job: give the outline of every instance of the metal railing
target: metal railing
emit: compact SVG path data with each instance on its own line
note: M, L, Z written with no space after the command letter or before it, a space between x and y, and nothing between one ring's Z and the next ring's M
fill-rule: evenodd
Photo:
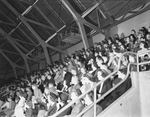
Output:
M65 110L71 106L76 102L84 97L85 95L94 90L94 102L85 109L80 112L76 117L79 117L87 111L92 107L94 106L94 117L96 117L96 106L97 102L98 102L103 99L109 94L122 84L128 77L128 76L130 73L130 68L131 64L138 65L138 61L136 60L137 63L129 63L127 67L127 73L125 78L120 82L113 87L104 94L98 99L96 99L97 91L97 87L103 82L110 78L117 73L120 69L121 63L123 56L128 54L132 54L138 58L136 53L132 52L127 52L123 53L119 60L117 69L102 80L99 82L93 87L87 91L83 94L78 97L77 99L72 101L63 108L53 115L50 117L56 117L60 114ZM138 66L137 69L138 71Z

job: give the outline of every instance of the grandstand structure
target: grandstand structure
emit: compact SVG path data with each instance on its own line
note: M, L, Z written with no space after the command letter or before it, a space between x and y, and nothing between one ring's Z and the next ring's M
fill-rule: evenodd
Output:
M144 12L149 10L149 5L148 0L92 0L1 0L0 3L0 44L1 42L0 50L1 78L7 78L11 76L16 77L37 69L42 68L48 64L50 65L55 60L52 60L53 56L59 53L58 58L65 56L67 48L71 47L83 41L84 47L87 48L91 46L89 42L89 38L99 33L105 34L109 28ZM68 36L68 38L64 39L65 36ZM72 36L69 39L69 35ZM72 38L74 35L74 39Z
M0 116L5 117L61 117L61 114L71 109L64 117L121 117L146 117L150 116L149 105L150 107L150 94L148 90L150 87L149 83L150 65L150 0L0 0L0 80L4 82L0 82ZM8 110L2 107L8 102L13 102L14 100L15 106L7 106ZM64 101L61 96L61 94L67 95L67 99ZM89 103L85 104L88 99ZM22 106L18 105L23 102ZM44 115L40 115L43 111ZM140 31L137 34L136 30Z

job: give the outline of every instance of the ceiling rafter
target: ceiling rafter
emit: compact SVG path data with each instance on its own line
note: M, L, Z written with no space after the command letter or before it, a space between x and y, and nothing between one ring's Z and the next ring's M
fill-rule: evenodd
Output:
M9 37L12 39L19 42L30 45L35 46L34 44L23 41L19 39L13 38L15 37ZM10 35L15 31L17 27L19 27L20 24L18 24L15 28L10 31L8 35ZM1 37L0 39L5 40L7 40L4 38L6 37ZM0 47L2 47L3 46L5 42L1 44ZM21 29L21 31L22 31L22 30ZM23 33L24 33L24 32L23 31ZM6 42L7 42L8 41L6 41Z
M28 53L30 51L28 50L23 46L20 44L18 43L20 42L18 42L14 40L13 40L17 46L23 50L24 52Z
M18 65L9 59L8 56L7 57L1 49L0 52L10 64L13 69L15 77L17 78L18 76L17 75L16 68L24 69L25 71L25 68L21 66Z
M127 1L125 0L122 1L126 4L127 4L130 9L131 12L132 8L130 4L128 3L132 0Z
M86 10L81 16L82 18L86 18L84 17L90 14L90 13L100 5L102 4L102 0L99 1L101 2L98 2L94 5Z
M18 46L22 49L27 53L28 53L29 49L28 51L25 47L21 46L17 41L19 41L22 41L20 40L17 39L18 40L16 41L16 39L14 38L10 37L14 42L18 44ZM22 23L21 21L20 23L16 25L16 27L11 30L8 34L8 36L12 34ZM2 43L0 46L1 47L6 43ZM26 43L28 42L24 42L24 44ZM5 37L4 36L4 38L5 38ZM23 44L23 41L22 42ZM30 44L29 43L29 45L30 45Z
M87 8L82 4L80 0L75 0L75 2L85 9Z
M45 42L46 43L47 43L52 39L62 30L67 26L65 25L63 26L56 32L49 37ZM35 48L31 50L27 55L28 55L34 51L35 49ZM36 47L40 46L42 44L38 44Z
M19 27L22 23L23 22L19 22L16 26L16 27L13 28L8 34L9 36Z
M19 42L33 46L36 46L36 44L31 43L18 39L11 36L11 38L17 41L18 42ZM20 31L22 31L21 29ZM29 39L29 41L30 41L30 40Z
M27 33L23 31L25 30L21 30L23 29L19 27L18 29L23 33L34 46L36 46L36 43L32 40L34 39L32 39L26 34Z
M33 0L18 0L22 2L30 5L31 4L35 1Z
M89 45L86 33L84 26L85 25L87 25L95 30L96 30L101 33L102 33L102 30L90 23L86 21L83 17L84 17L89 14L96 8L97 8L97 6L101 3L97 3L90 9L86 10L86 13L81 15L77 13L77 12L69 2L68 0L61 0L62 3L68 10L72 15L78 26L81 34L83 44L85 49L89 48Z
M55 31L53 27L50 26L47 26L47 25L41 23L42 28L50 35L51 35L50 32L46 30L47 27L48 29ZM26 20L28 20L28 22L32 23L31 22L35 24L40 26L39 24L40 22L38 20L35 16L31 14L35 18L35 20L32 20L28 18ZM21 14L22 16L24 16L25 19L26 17L24 15ZM35 4L35 2L34 5L32 5L32 9ZM38 0L36 0L36 4ZM31 7L30 7L31 8ZM28 8L29 9L29 8ZM26 10L27 11L27 10ZM30 21L29 20L30 20Z
M110 9L107 9L107 7L105 6L105 4L101 4L101 7L105 10L104 14L107 14L108 16L111 17L111 15L109 11ZM101 9L99 5L99 8ZM120 4L120 3L119 3ZM112 9L112 8L111 9Z
M25 67L23 67L14 63L13 61L10 60L8 57L8 56L5 55L4 52L2 52L2 50L0 49L1 55L3 53L3 55L5 55L5 58L7 58L8 61L14 64L13 65L15 65L17 67L25 70ZM9 59L9 60L8 60Z
M6 40L2 37L0 37L0 40Z
M78 20L89 27L90 27L100 33L104 34L104 31L96 26L90 23L83 18L89 14L101 4L101 2L96 3L94 6L86 10L86 12L85 12L81 15L78 14L75 10L69 3L69 2L65 0L66 1L61 0L67 8L69 11L70 9L70 12L73 16L76 21L78 21Z
M145 12L146 11L150 10L150 2L146 3L148 4L145 8L139 11L135 12L131 15L127 17L122 18L124 19L118 20L116 20L113 22L114 23L108 26L109 22L107 21L103 22L103 24L101 28L105 29L104 28L106 29L113 26L117 25L121 23L134 17L140 14ZM129 13L132 12L131 10ZM120 17L122 17L121 15ZM141 4L141 6L142 6L142 5Z
M87 9L86 8L82 3L80 0L76 0L74 1L86 10L89 11L87 10L91 8L91 7ZM89 14L89 18L93 21L94 21L93 17L90 15ZM101 0L101 1L102 1L103 0ZM99 2L100 2L100 1L99 0ZM93 5L94 5L94 4L93 3ZM92 9L92 11L93 11L93 10ZM83 17L84 17L84 16L83 15Z
M74 18L69 24L63 26L55 33L48 38L45 42L46 43L48 43L52 38L53 40L53 36L54 37L61 31L73 22L74 22ZM86 10L81 16L82 16L82 18L86 17L90 12ZM70 12L63 6L65 5L62 5L62 3L58 0L58 1L61 5L63 7L70 16ZM28 55L34 51L35 49L35 48L31 50L27 55ZM35 47L37 47L41 44L39 44ZM89 7L89 9L90 9L90 8Z
M61 17L59 17L59 16L53 8L48 4L46 0L44 0L44 1L50 10L52 10L52 11L61 21L65 26L65 22L63 21Z
M0 11L8 20L9 20L15 25L17 24L10 18L1 10Z
M43 27L51 30L55 31L54 28L50 27L52 26L47 26L47 25L36 21L25 17L25 18L27 21L35 24Z
M127 2L124 2L124 4L120 10L119 8L119 11L113 15L115 16L121 12L127 5L128 7L128 3L132 0L128 0ZM129 10L131 10L130 8ZM124 1L125 0L123 0L123 1Z
M25 44L30 45L35 47L35 45L31 43L29 43L25 41L18 39L17 39L13 37L10 37L13 39L18 42Z
M7 25L9 25L15 27L15 25L11 23L3 21L0 21L0 23Z
M0 50L11 54L19 55L20 57L20 54L15 52L10 51L5 49L1 49L0 47Z
M7 35L10 36L21 23L17 24L16 27L14 27ZM1 28L2 31L1 32L3 32L2 34L3 34L3 39L5 39L5 36L7 36L5 35L6 32ZM1 48L5 44L5 42L0 45ZM6 41L8 40L6 39ZM4 32L5 32L5 33Z
M37 5L33 7L37 8L36 9L46 20L54 29L56 32L58 29L55 25L55 24L51 22L53 21L50 21L47 17L40 9Z
M29 57L25 57L25 54L16 46L15 41L10 38L12 37L8 35L4 30L0 28L1 29L1 33L3 33L5 34L5 39L9 41L10 43L20 54L21 55L25 58L33 61L38 62L32 58ZM4 32L2 32L2 31L3 31Z
M66 9L67 8L63 6L65 5L61 5L63 4L59 1L61 0L57 0L58 4L59 2L60 4L67 13L71 16L70 12Z
M107 17L99 7L97 7L97 11L99 11L101 15L102 15L105 20Z
M1 47L3 47L7 42L6 38L4 41L0 46Z
M99 12L99 9L97 7L96 12L98 24L98 27L102 26L101 25Z
M39 0L36 0L33 4L28 7L21 15L25 17L23 18L26 18L24 15L31 11L31 10L36 4ZM54 31L55 31L54 28L41 23L43 29L50 35L52 34L48 33L50 32L45 29L46 27ZM38 25L39 25L40 22L39 22L35 16L31 14L35 19L37 21L32 20L28 18L26 19L30 20L30 22L34 23ZM24 5L23 7L25 8Z
M33 4L30 5L21 15L23 16L32 10L32 9L36 4L39 0L35 0L33 3ZM21 5L24 7L22 4Z
M37 61L27 56L15 45L14 41L12 41L12 40L8 34L1 28L0 29L0 34L1 32L3 36L4 35L6 40L8 40L11 45L18 51L24 60L26 67L27 72L30 72L29 63L28 65L28 60L31 60L37 62Z
M10 18L1 11L0 12L15 25L14 26L18 27L18 28L27 37L30 42L32 42L34 46L36 46L36 43L24 32L24 30L21 29L19 26L20 24L20 22L19 25L14 22L11 18ZM28 43L29 45L32 45L31 43ZM14 31L17 29L16 27ZM17 39L17 41L21 41ZM24 43L28 44L24 41ZM18 25L18 26L17 25ZM12 33L12 32L11 32ZM13 38L13 37L12 37ZM23 42L23 41L22 41Z
M25 19L23 15L20 15L20 13L6 0L2 0L3 3L17 16L18 16L18 17L23 23L33 34L38 40L42 46L44 50L46 60L48 64L51 64L49 57L48 50L47 52L47 47L48 47L55 50L65 54L67 53L55 47L44 42L44 41L38 34L28 23Z

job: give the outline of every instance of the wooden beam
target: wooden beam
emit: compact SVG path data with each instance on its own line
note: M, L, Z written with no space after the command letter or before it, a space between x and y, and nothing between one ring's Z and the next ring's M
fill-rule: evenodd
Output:
M40 9L37 5L33 7L37 8L36 9L45 19L54 29L56 32L58 29L53 22L50 21L47 17Z
M59 16L56 12L49 4L46 0L43 1L45 2L49 9L52 11L52 13L54 13L58 17L65 26L65 22L62 19L61 17L59 17ZM61 6L60 7L61 8ZM61 9L60 9L61 10ZM60 12L61 12L61 11Z
M33 0L18 0L20 1L27 4L31 4L35 1Z
M10 38L18 42L29 45L34 46L36 45L33 44L28 42L15 38L11 36Z
M25 17L26 21L31 22L29 23L34 23L35 24L43 27L54 31L56 30L52 27L47 25L33 20Z
M65 25L58 30L57 31L57 32L50 36L45 42L46 43L47 43L52 39L61 31L65 28L70 24L75 21L74 20L74 18L70 23ZM86 11L81 15L83 18L87 16L88 15L90 15L88 14L92 11L89 12L88 10ZM27 55L28 55L34 51L36 49L32 49ZM41 44L39 44L35 47L37 47ZM68 10L65 11L70 12ZM57 1L61 3L60 4L62 3L59 1ZM66 9L65 7L64 9ZM100 4L101 4L101 3L100 2ZM63 7L64 7L64 6L63 5ZM95 6L94 5L94 7L95 7ZM92 7L91 6L91 8L92 8ZM87 13L87 12L88 12L89 13ZM69 14L70 14L70 13L69 12Z
M32 59L34 62L35 60L31 58L26 56L23 52L22 54L22 52L15 44L7 33L1 28L0 29L0 33L3 35L5 35L5 39L7 39L12 46L18 51L23 58L25 63L27 72L30 72L29 63L28 65L28 60L27 59L31 60Z
M36 43L32 40L34 39L32 39L27 35L29 34L25 34L27 33L23 31L25 30L23 30L19 27L18 29L23 33L34 46L36 46Z
M47 53L44 48L47 47L48 47L57 51L62 52L60 53L65 53L65 52L55 47L44 42L44 41L39 35L29 24L26 20L24 16L22 15L20 15L20 13L6 0L2 0L3 3L17 16L18 16L18 17L22 22L33 34L38 40L42 46L44 50L44 53L47 54ZM47 63L50 63L50 59L45 59L48 60ZM45 57L48 57L50 55L45 55Z
M0 23L7 25L9 25L15 27L15 25L11 23L3 21L0 21Z
M15 25L17 24L9 17L1 10L0 9L0 13L1 13L8 19Z
M20 54L15 52L10 51L5 49L2 49L0 48L1 51L6 52L12 54L14 54L20 56Z
M18 76L17 75L16 68L24 69L25 71L25 68L16 64L9 59L0 48L0 53L4 56L2 57L6 57L5 58L10 64L14 72L15 77L17 78Z
M150 2L146 3L148 4L146 7L141 10L136 12L131 15L120 20L116 20L112 23L111 24L109 20L104 21L101 26L102 29L107 29L111 27L119 24L132 18L147 11L150 10L150 4L149 6ZM132 12L131 10L129 13Z

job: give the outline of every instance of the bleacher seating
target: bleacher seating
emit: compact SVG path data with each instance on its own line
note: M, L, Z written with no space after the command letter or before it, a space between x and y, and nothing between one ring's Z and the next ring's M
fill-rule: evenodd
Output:
M25 117L49 117L47 116L60 117L64 116L67 117L75 117L80 116L85 117L89 114L89 117L98 115L128 90L132 87L132 84L130 76L130 71L135 71L137 72L142 71L149 70L149 59L150 61L149 52L149 39L146 35L150 34L146 28L141 28L138 34L136 32L122 39L116 38L112 39L112 38L107 39L99 43L95 43L94 47L90 47L88 50L83 49L65 57L62 62L58 61L54 62L53 66L49 65L44 69L28 74L15 81L11 84L1 88L0 91L0 95L4 96L5 100L1 98L4 103L1 107L0 112L0 116L4 116ZM141 62L145 62L144 65L139 63ZM144 51L148 51L147 55ZM136 53L139 52L139 54Z

